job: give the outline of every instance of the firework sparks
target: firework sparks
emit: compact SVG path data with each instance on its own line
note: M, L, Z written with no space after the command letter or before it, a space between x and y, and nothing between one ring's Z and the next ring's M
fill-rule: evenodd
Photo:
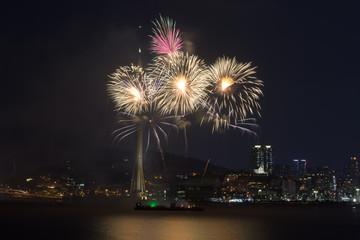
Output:
M168 113L172 112L176 114L183 114L192 112L197 109L200 104L201 103L207 100L208 95L207 89L210 84L205 75L205 63L196 56L181 52L168 56L160 56L155 58L154 63L150 66L151 76L157 76L160 78L165 79L156 99L164 112Z
M137 66L132 65L129 67L120 67L116 72L109 76L112 79L108 86L108 90L116 105L121 117L118 123L123 126L113 132L113 140L112 145L121 141L125 138L143 129L148 131L148 141L146 151L149 147L150 141L150 136L154 137L163 162L164 169L166 170L165 160L161 144L162 137L167 143L167 134L164 129L173 128L178 130L177 122L179 117L162 113L154 100L154 96L157 94L158 90L162 85L162 79L158 78L154 79L145 74L141 68Z
M140 115L128 114L129 113L120 112L119 115L122 118L117 122L123 126L112 132L113 138L112 145L121 141L125 138L138 131L140 128L147 132L147 144L145 152L149 150L151 136L154 137L158 150L160 153L163 164L164 169L166 172L166 167L164 155L161 143L163 141L168 142L168 136L165 130L173 129L179 131L178 124L180 117L173 115L175 116L164 115L160 113L156 107L150 107L148 111L144 112Z
M167 17L163 19L160 15L160 21L156 20L152 23L156 26L153 29L153 34L152 39L151 46L150 50L158 54L171 54L179 52L183 46L183 42L180 36L180 30L176 29L176 23L171 19Z
M147 86L146 75L142 68L138 66L131 65L129 68L129 66L121 67L108 77L112 79L108 85L109 96L110 95L114 101L118 110L122 110L130 114L136 114L141 113L146 110L148 104L146 88Z
M254 76L256 67L252 67L250 63L238 63L235 58L231 59L226 57L218 58L215 63L207 67L204 62L195 55L191 55L180 51L183 45L182 39L174 21L169 18L164 18L160 16L160 20L155 20L150 50L157 54L145 72L140 66L121 67L108 77L112 78L108 86L109 94L115 102L117 110L123 118L119 122L123 126L113 132L114 137L113 144L135 133L142 138L143 130L147 130L147 146L145 152L149 149L150 137L154 138L162 159L165 171L166 169L164 155L161 144L164 139L167 143L167 130L172 129L184 129L185 145L185 154L188 147L186 129L190 122L184 120L186 116L203 107L206 113L200 123L206 120L213 125L213 132L222 129L234 128L255 135L259 127L253 120L247 117L256 113L260 115L259 99L263 95L261 89L263 82ZM142 162L142 154L137 161ZM142 143L138 149L142 151Z
M235 58L232 59L224 57L218 59L214 64L209 67L207 78L211 81L213 86L212 95L209 102L204 105L207 110L207 115L208 121L213 121L213 131L223 127L227 128L236 126L236 121L246 119L249 114L259 113L260 107L258 102L262 93L260 87L263 87L263 82L254 76L256 67L251 67L251 63L238 63Z
M142 98L140 93L139 90L134 87L130 87L132 88L129 88L129 92L134 95L134 101L136 102L141 100Z

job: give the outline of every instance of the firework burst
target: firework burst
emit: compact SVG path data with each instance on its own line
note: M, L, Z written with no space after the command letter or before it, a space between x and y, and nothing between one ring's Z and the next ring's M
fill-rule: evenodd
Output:
M181 52L168 56L160 56L156 57L153 63L149 68L151 76L157 76L157 77L165 80L159 89L157 97L155 98L164 113L185 114L190 113L197 109L201 103L207 101L208 95L207 89L210 83L206 78L205 72L206 68L205 63L196 56Z
M109 76L112 80L108 83L108 90L109 94L115 103L118 111L120 110L125 112L129 114L140 114L147 110L148 104L149 103L147 86L148 84L145 72L138 66L130 65L132 66L127 66L118 68L114 73Z
M229 126L236 126L237 123L246 119L248 115L259 114L260 106L258 101L262 95L261 87L263 86L263 82L254 76L256 67L251 67L251 63L238 63L235 58L232 59L225 57L217 59L217 60L214 64L209 67L207 77L212 84L212 95L209 101L204 104L207 111L206 117L209 121L213 121L213 131L222 128L229 128Z
M136 190L142 194L145 192L142 165L142 151L143 133L147 134L146 154L150 144L150 138L154 138L166 171L162 142L167 142L167 132L172 129L179 130L184 130L185 144L185 153L187 152L188 144L186 131L191 122L186 120L187 116L198 110L202 115L201 123L205 121L213 125L212 131L233 128L258 136L255 132L259 128L255 119L247 117L256 114L260 115L259 99L263 95L261 89L263 82L254 76L256 67L252 67L250 63L238 63L235 58L231 59L226 57L218 58L215 63L207 67L204 62L196 56L180 51L183 46L183 41L173 19L160 17L160 21L155 19L150 50L157 54L150 65L144 71L141 67L133 65L119 68L109 76L111 80L108 85L108 91L116 106L117 111L121 117L119 121L120 127L113 132L113 144L117 143L136 132L136 143L137 181Z
M171 54L179 52L183 46L183 42L180 35L180 30L176 28L176 22L171 19L167 17L163 19L160 15L160 21L156 20L152 23L156 26L153 29L153 33L150 50L158 54Z
M146 151L148 150L150 143L150 135L154 138L162 158L164 169L166 170L165 161L161 143L164 139L167 143L167 134L165 130L170 128L178 130L177 124L180 122L180 117L167 114L164 114L160 109L154 99L159 90L162 85L161 83L163 79L157 78L151 78L138 66L131 65L130 67L121 67L114 73L109 76L112 79L108 85L109 94L112 98L116 105L120 118L118 122L121 126L112 133L113 137L112 145L135 133L143 130L147 131L147 144Z

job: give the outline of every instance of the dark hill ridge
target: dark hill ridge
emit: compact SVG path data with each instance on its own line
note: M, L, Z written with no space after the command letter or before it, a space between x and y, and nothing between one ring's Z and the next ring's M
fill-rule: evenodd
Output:
M186 157L167 153L165 155L165 160L167 171L167 173L171 175L176 174L192 173L194 172L199 173L203 173L206 165L207 161L205 161L190 157ZM145 161L144 166L145 170L145 174L163 174L163 164L159 153L153 152L149 158L150 160ZM211 164L211 160L207 169L207 173L220 174L227 173L229 169Z
M80 182L88 183L94 181L103 185L109 185L129 182L131 179L133 171L133 161L135 156L134 152L128 151L124 151L117 149L112 149L109 151L104 151L93 159L88 161L75 161L79 159L70 159L71 170L67 169L66 162L67 158L61 163L57 162L49 163L39 166L16 176L19 182L24 182L24 179L31 177L35 178L42 175L50 175L55 178L62 178L64 175L69 176ZM177 174L203 173L206 165L206 161L201 160L194 158L181 156L169 153L165 153L165 161L167 169L167 175L175 176ZM149 151L144 157L144 173L146 177L149 177L159 175L165 175L164 169L160 154L154 151ZM210 162L207 169L207 174L223 174L230 171L229 169L211 164ZM8 182L10 177L5 179L1 182Z

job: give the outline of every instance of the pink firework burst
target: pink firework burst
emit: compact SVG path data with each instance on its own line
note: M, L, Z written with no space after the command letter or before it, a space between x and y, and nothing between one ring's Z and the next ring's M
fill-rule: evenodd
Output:
M167 17L163 19L160 15L160 21L156 20L152 23L156 26L153 29L153 33L150 50L158 54L171 54L179 52L183 46L183 42L180 34L180 30L176 28L176 23L171 19Z

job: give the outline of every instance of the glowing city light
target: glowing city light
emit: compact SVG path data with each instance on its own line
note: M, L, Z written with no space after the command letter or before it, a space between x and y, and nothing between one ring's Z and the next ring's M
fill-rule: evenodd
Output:
M154 201L153 201L149 203L149 206L152 207L156 207L157 205L158 204Z

